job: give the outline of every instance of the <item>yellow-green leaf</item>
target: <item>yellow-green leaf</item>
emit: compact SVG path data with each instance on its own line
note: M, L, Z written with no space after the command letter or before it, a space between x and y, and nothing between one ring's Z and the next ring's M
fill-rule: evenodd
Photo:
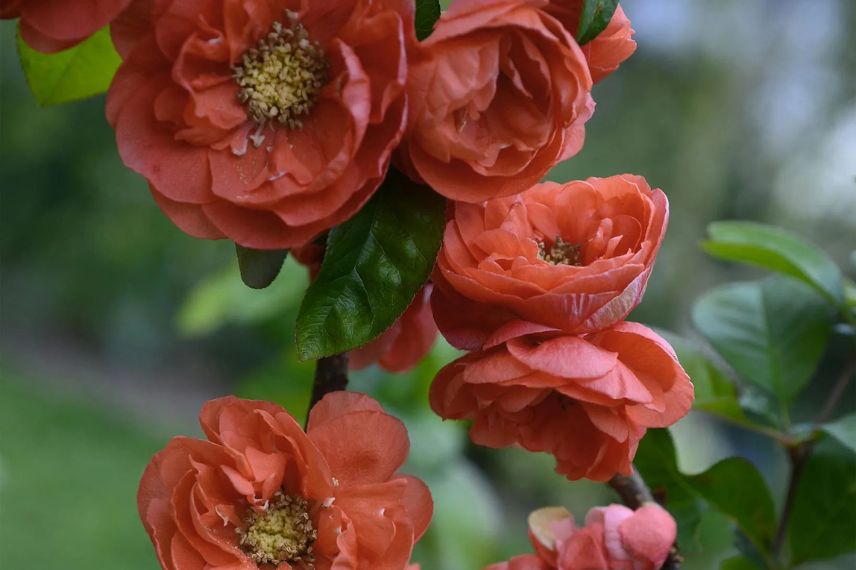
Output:
M31 91L40 105L54 105L79 100L105 92L109 87L121 60L113 45L108 28L105 27L83 42L69 49L53 54L44 54L29 47L18 33L18 50L22 67Z

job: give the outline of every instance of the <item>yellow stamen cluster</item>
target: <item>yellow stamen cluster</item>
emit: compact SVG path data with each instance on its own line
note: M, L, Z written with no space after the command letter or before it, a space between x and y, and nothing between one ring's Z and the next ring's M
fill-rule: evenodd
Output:
M269 121L276 121L292 129L302 128L302 118L309 114L316 102L318 94L326 82L328 64L320 44L311 41L306 30L293 12L286 12L290 23L287 27L278 22L274 22L272 31L260 40L256 47L244 54L241 64L234 68L234 77L240 88L238 98L247 108L249 116L262 126Z
M278 491L261 513L251 509L245 519L244 528L237 528L236 532L240 538L240 546L256 563L278 565L285 562L295 565L302 563L302 567L308 570L314 570L313 544L318 536L309 515L309 507L306 499L287 495Z
M582 263L581 246L578 244L574 244L564 241L559 235L552 246L548 249L544 241L538 243L538 257L543 260L551 264L556 265L563 264L567 265L580 266Z

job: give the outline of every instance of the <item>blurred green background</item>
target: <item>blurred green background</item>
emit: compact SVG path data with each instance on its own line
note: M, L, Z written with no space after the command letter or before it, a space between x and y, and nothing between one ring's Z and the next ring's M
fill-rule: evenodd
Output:
M202 401L227 393L276 400L301 416L307 402L312 367L297 362L292 345L294 313L306 282L305 272L290 261L277 283L260 294L240 284L231 243L198 241L181 234L160 214L141 179L121 166L103 111L103 97L60 108L39 109L28 92L15 58L13 23L0 24L0 320L0 568L90 570L94 568L153 569L158 565L135 512L136 481L148 460L174 433L199 434L194 420ZM632 318L651 325L687 333L692 301L715 284L756 274L708 259L696 246L708 222L720 219L748 219L783 225L823 247L853 276L848 257L856 242L856 7L852 0L625 0L622 4L636 29L639 49L629 62L595 89L598 110L588 126L585 150L552 173L557 181L633 171L668 193L672 210L670 228L644 303ZM414 557L427 570L468 570L529 550L525 529L526 513L545 504L562 504L581 516L591 506L616 500L605 486L582 482L571 484L553 473L551 459L514 450L494 452L468 446L463 426L441 422L428 411L426 393L432 375L456 353L441 342L413 373L391 376L373 368L355 375L354 387L377 396L408 424L414 444L408 469L428 481L436 500L435 522ZM683 469L694 473L735 452L751 458L778 495L784 485L783 456L767 442L694 414L673 429ZM687 553L689 569L710 569L733 549L727 522L710 513L699 531L702 551ZM811 568L850 568L853 558ZM806 399L826 389L821 382Z

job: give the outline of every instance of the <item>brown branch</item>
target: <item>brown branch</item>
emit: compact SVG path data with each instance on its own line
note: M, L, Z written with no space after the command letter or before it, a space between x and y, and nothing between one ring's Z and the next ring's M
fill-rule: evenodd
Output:
M790 470L786 498L773 542L772 553L775 559L780 559L783 554L788 532L789 523L801 476L817 441L817 437L796 444L786 445L790 464ZM824 406L815 423L815 436L819 433L819 427L831 418L856 371L856 350L854 350L848 358L841 373L835 383Z
M612 478L608 483L619 496L626 506L634 510L636 510L646 503L655 502L653 495L649 488L638 472L634 469L630 476L618 475ZM677 544L674 544L661 570L679 570L681 564L683 560L678 549Z
M774 559L779 559L782 554L785 544L789 522L800 479L815 442L812 440L787 448L790 464L790 471L786 498L773 542L772 551Z
M822 424L829 420L835 411L851 380L856 373L856 349L851 354L835 384L817 420L816 424Z
M309 410L328 393L345 390L348 383L348 354L344 353L321 358L317 360L313 387Z

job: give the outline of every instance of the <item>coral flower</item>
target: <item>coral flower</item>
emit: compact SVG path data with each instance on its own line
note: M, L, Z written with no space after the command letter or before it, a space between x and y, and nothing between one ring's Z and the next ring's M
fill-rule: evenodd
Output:
M118 22L112 36L125 59L109 91L107 115L116 132L119 153L126 165L146 177L159 207L185 232L201 238L229 238L247 248L282 249L304 244L319 233L350 217L367 201L384 178L392 152L404 131L406 113L407 44L414 41L412 0L342 0L330 3L301 0L203 0L184 2L142 0L132 20ZM149 17L148 26L140 22L141 16ZM149 3L148 14L140 14Z
M31 47L41 52L52 53L74 46L108 24L126 8L131 0L4 0L0 10L0 19L20 18L19 29L23 40Z
M634 31L629 20L621 7L618 6L606 28L591 41L582 46L582 50L586 57L593 81L597 83L617 69L621 63L630 57L636 51L636 43L632 38ZM583 0L551 0L545 11L559 20L571 34L575 34L579 26L580 15L584 4Z
M590 510L586 517L586 526L578 528L571 513L560 507L547 507L534 512L529 516L529 535L537 554L518 556L506 562L492 565L484 570L659 570L664 563L676 539L677 527L675 521L667 511L655 503L649 503L634 511L624 506L615 504Z
M592 80L583 52L561 23L542 10L548 0L456 0L438 21L432 34L421 44L412 62L409 88L413 104L411 123L401 154L402 169L451 199L472 202L518 193L541 179L556 163L577 153L582 148L585 122L590 118L594 105L590 95Z
M401 317L385 332L379 338L360 348L350 352L349 364L352 369L362 369L375 362L389 372L403 372L416 366L428 353L436 340L437 330L432 315L429 301L433 285L427 284L417 294L415 299Z
M199 419L208 441L177 436L153 458L142 477L138 497L139 513L154 545L162 568L169 570L203 570L209 568L255 569L259 568L403 570L408 563L414 542L424 533L432 515L432 502L428 490L420 480L395 473L408 454L409 443L404 426L367 396L341 392L327 395L311 412L306 433L284 409L269 403L243 400L231 397L211 401L204 406Z
M624 319L640 301L668 222L668 201L660 189L652 190L642 177L626 175L563 184L543 183L517 196L491 200L479 205L457 203L445 231L444 242L433 277L435 287L432 304L437 325L449 342L460 349L475 350L487 343L498 344L502 339L551 328L574 334L598 331Z
M629 474L637 447L647 428L666 427L676 422L690 410L694 388L668 343L646 327L635 323L624 322L598 333L583 336L521 337L483 351L468 354L442 369L432 384L430 398L433 410L443 418L473 420L470 436L475 443L496 448L517 444L530 451L551 453L557 460L556 470L570 479L586 478L604 482L618 473Z

